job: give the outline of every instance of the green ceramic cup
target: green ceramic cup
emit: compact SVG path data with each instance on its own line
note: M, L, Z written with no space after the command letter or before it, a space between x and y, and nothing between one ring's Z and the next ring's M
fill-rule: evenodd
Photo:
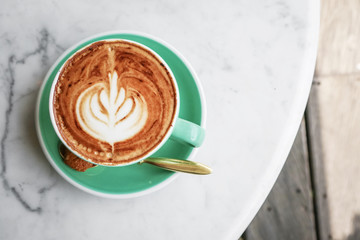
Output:
M118 164L114 165L112 162L101 164L95 163L88 159L83 158L77 151L76 149L69 146L63 138L58 129L54 116L54 106L53 101L55 86L59 78L60 73L67 62L77 53L81 51L94 43L94 42L87 45L73 53L63 64L57 73L53 81L52 86L50 91L49 102L49 109L51 122L54 129L58 137L64 145L76 155L81 158L85 160L94 164L99 165L115 167L131 165L149 157L159 150L168 140L170 138L182 144L187 144L193 147L200 147L204 139L205 134L205 130L200 126L192 122L179 118L179 113L181 98L180 100L179 89L176 78L170 68L167 64L156 52L144 45L135 41L122 39L118 40L130 42L139 46L154 54L162 63L170 74L176 89L176 107L174 116L171 123L171 126L165 136L160 143L153 148L149 153L140 158L135 159L131 162L122 164ZM100 40L103 41L110 42L118 39L112 39L110 40Z

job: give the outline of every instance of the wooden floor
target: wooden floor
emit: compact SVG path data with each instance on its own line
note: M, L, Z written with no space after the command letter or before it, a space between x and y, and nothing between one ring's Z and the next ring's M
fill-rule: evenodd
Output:
M316 239L329 239L360 240L360 0L322 0L320 37L317 64L310 97L303 121L288 159L273 189L259 212L241 238L248 240Z

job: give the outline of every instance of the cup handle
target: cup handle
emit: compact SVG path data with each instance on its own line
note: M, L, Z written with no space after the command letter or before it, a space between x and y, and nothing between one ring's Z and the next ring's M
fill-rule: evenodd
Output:
M180 118L179 117L176 121L173 131L170 138L176 141L190 145L193 147L199 147L203 143L205 135L205 131L203 128L196 124Z

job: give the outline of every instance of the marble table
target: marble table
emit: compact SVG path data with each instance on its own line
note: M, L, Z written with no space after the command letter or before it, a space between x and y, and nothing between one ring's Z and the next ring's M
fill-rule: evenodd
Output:
M257 212L273 185L285 161L300 123L310 89L315 63L319 22L319 1L280 0L234 1L229 0L217 1L73 1L20 1L2 0L0 10L0 206L0 239L206 239L237 239L245 229ZM189 60L202 82L207 102L207 134L205 142L194 159L212 166L214 173L208 176L181 175L168 186L151 194L133 199L106 199L91 195L74 187L57 174L46 159L37 140L34 119L35 104L38 91L46 72L65 49L84 38L98 33L117 29L141 31L159 37L174 46Z

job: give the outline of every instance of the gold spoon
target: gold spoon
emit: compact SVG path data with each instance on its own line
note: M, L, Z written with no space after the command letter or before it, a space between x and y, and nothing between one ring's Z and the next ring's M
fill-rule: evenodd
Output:
M205 175L209 174L213 171L211 168L203 164L196 162L187 160L183 160L167 158L146 158L148 159L141 160L138 164L148 163L167 170L194 174ZM66 164L70 167L78 171L85 171L89 168L97 166L88 162L78 157L66 148L64 144L59 144L59 151L60 155Z
M209 167L201 163L196 162L187 160L183 160L167 158L148 158L139 162L139 164L148 163L167 170L179 172L189 173L193 174L206 175L211 173L212 169Z

